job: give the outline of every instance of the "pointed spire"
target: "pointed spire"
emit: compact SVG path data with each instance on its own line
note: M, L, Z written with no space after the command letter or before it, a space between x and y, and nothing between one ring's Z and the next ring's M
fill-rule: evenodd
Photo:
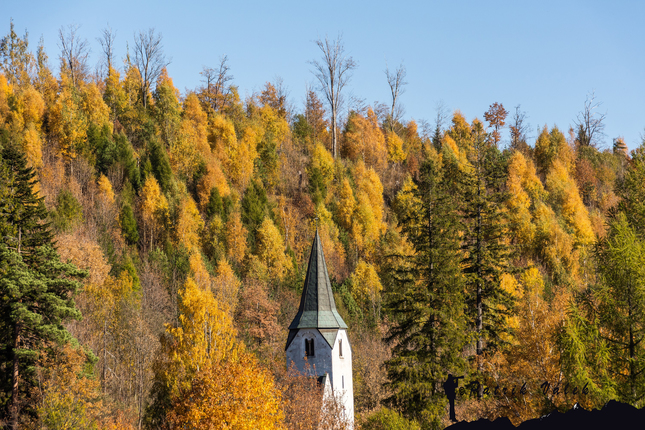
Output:
M340 328L347 329L347 325L337 311L329 278L322 246L317 229L312 246L304 287L298 312L293 321L289 327L290 330L296 330L301 328L338 329Z

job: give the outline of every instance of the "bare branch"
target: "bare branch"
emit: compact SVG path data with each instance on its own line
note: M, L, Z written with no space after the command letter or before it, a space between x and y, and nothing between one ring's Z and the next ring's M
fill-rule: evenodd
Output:
M101 31L101 36L97 38L98 41L101 45L104 57L101 62L101 67L104 67L107 71L108 76L113 66L114 43L116 36L116 32L109 26Z
M526 154L528 151L529 147L527 143L527 133L531 126L526 122L527 118L526 112L521 111L521 105L516 105L514 114L511 119L511 124L509 125L511 137L511 148L522 152Z
M604 120L606 117L606 113L600 113L596 111L603 103L597 102L595 98L595 92L592 91L587 97L585 102L583 111L578 114L575 123L578 133L577 140L579 145L597 147L602 144L604 135Z
M88 44L87 39L81 39L77 32L80 27L77 25L69 25L65 33L63 26L59 30L59 47L61 50L61 74L68 74L74 86L77 86L79 82L85 80L89 74L88 59L90 51Z
M332 143L332 152L334 157L337 157L338 143L337 117L343 103L342 91L351 77L353 71L357 66L352 57L345 56L344 47L342 43L342 38L340 35L336 40L331 41L326 37L324 41L319 39L315 42L321 51L322 55L321 61L315 60L309 63L314 67L313 74L318 80L320 84L319 90L322 91L330 107L331 113Z
M398 96L405 92L404 86L408 84L406 80L405 82L406 72L405 68L402 63L396 70L396 71L392 73L387 66L385 72L389 87L390 87L392 99L392 103L390 115L390 128L392 132L394 123L400 121L401 118L404 112L401 106L397 104Z
M170 62L163 54L162 34L155 34L154 28L150 28L147 32L140 32L135 35L134 52L135 56L134 60L135 66L138 70L142 78L141 89L141 94L144 106L147 107L147 96L152 87L152 83L156 81L161 74L163 70Z
M207 85L200 89L200 97L205 104L210 107L216 112L224 107L227 101L230 88L228 82L232 81L233 76L228 74L230 69L227 63L229 58L225 55L220 58L220 63L218 68L209 68L204 66L202 72L199 73L205 78L201 80Z

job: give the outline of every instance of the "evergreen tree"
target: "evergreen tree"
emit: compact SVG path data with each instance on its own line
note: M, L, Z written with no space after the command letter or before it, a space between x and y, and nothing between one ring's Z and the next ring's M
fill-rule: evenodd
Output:
M152 168L152 172L160 185L165 194L171 191L173 187L173 176L168 155L164 148L160 144L153 140L149 145L149 157Z
M47 211L44 205L44 197L39 197L32 191L36 183L34 168L28 167L25 155L13 143L6 143L2 150L2 158L4 190L5 195L3 199L5 209L1 215L7 231L2 238L3 242L11 249L18 253L28 265L34 266L38 265L36 250L41 246L52 242L53 238Z
M624 213L631 225L641 227L636 229L641 238L645 238L645 139L643 143L636 149L632 153L632 161L623 179L617 182L617 193L621 200L618 206L619 210Z
M269 215L267 195L262 185L259 181L253 180L247 189L241 203L241 209L242 220L245 226L250 233L249 237L251 246L253 249L255 246L255 234L264 220L265 216Z
M394 341L393 358L386 363L387 370L393 392L388 402L404 411L407 417L435 424L443 413L445 398L441 385L448 373L461 373L465 366L461 354L464 346L465 326L463 287L460 269L458 220L455 197L448 188L446 178L454 174L455 164L441 167L439 162L432 157L421 167L419 179L406 195L405 191L399 195L399 224L414 248L414 254L395 256L393 282L386 296L386 308L393 317L394 323L388 337L389 341Z
M600 281L594 292L598 301L598 322L600 326L599 332L609 345L610 371L613 375L620 400L642 407L645 394L645 346L642 342L645 338L645 241L637 236L635 227L630 225L625 214L621 213L611 222L608 237L599 244L597 253Z
M0 230L4 233L0 242L0 294L3 298L0 307L0 387L3 392L0 396L6 403L11 428L18 428L19 407L36 383L34 378L35 362L41 353L69 341L70 337L62 322L71 318L80 318L80 314L75 307L73 297L80 284L76 281L87 275L72 265L61 263L52 245L52 236L42 198L37 197L33 190L35 173L27 165L25 156L10 143L3 147L0 174L0 192L3 204L0 214Z
M471 327L476 350L477 370L482 372L484 355L493 352L503 343L502 335L507 329L505 317L509 315L513 305L512 296L501 288L501 276L510 271L511 250L507 242L508 229L507 222L502 211L504 201L507 197L503 190L507 160L496 147L491 143L480 122L474 122L471 137L472 144L468 152L469 165L462 167L457 175L451 176L456 179L455 186L461 196L461 210L464 235L462 242L463 261L462 266L465 275L467 314Z

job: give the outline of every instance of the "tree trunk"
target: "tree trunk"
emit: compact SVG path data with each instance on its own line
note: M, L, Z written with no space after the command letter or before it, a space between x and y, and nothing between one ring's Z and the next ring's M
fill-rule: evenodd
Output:
M483 322L482 284L482 263L481 259L482 247L482 219L481 196L481 184L478 176L478 189L477 224L476 229L477 269L477 296L476 298L477 314L476 324L477 338L476 352L477 356L478 371L480 374L483 370L483 365L482 361L483 357L483 342L482 338ZM478 396L480 399L483 395L483 384L480 384Z
M17 352L19 347L20 339L20 327L18 321L14 326L14 337L13 358L12 381L12 392L10 408L11 422L11 426L12 430L18 430L18 407L19 385L19 365Z

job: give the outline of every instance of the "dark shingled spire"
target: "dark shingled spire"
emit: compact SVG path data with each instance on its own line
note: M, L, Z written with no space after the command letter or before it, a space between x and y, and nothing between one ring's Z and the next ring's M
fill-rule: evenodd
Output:
M331 329L347 329L347 325L337 311L325 262L322 245L317 230L315 236L312 246L304 287L298 312L294 319L289 327L290 331L304 328Z

